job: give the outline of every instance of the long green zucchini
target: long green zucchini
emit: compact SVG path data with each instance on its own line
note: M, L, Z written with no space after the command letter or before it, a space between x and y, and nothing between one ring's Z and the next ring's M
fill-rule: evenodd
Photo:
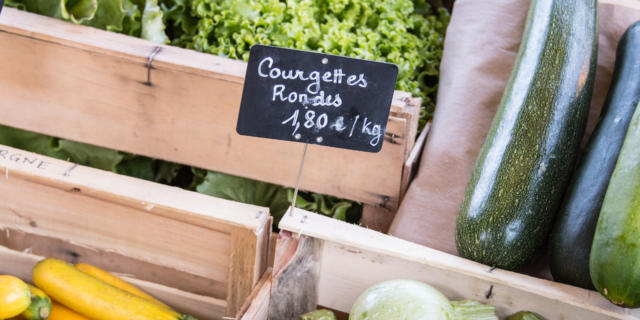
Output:
M610 87L597 127L592 135L573 176L549 239L550 265L554 280L590 289L594 288L589 273L589 256L596 226L603 200L630 122L640 98L640 23L634 23L625 33L618 44L616 62Z
M482 263L507 269L517 269L530 260L546 239L555 214L560 204L574 165L577 150L585 128L592 91L597 51L597 8L595 0L532 0L524 34L517 60L488 136L482 148L467 188L457 221L456 244L460 255Z
M590 258L590 273L593 283L598 291L615 304L631 308L640 307L640 108L636 108L615 168L608 187L597 224L593 241Z

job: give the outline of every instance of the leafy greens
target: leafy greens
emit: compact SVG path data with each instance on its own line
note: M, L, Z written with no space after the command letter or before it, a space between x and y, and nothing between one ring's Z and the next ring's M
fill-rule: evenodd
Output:
M431 6L426 0L157 0L6 0L9 6L76 23L142 38L160 43L167 43L231 58L247 60L251 46L258 43L395 63L399 68L397 88L423 98L421 126L430 118L433 111L444 36L450 15L444 8ZM277 222L286 211L293 199L293 189L267 183L181 165L7 127L0 125L0 143L49 156L127 175L180 187L227 199L269 207ZM353 202L319 194L302 192L295 202L298 207L352 222L359 221L361 206Z

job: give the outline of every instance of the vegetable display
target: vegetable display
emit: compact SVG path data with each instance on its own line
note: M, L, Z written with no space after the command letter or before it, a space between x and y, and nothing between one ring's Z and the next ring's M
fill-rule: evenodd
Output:
M625 33L618 44L616 61L610 88L598 124L589 141L573 176L549 239L550 266L555 281L564 282L589 289L594 288L589 273L589 256L596 226L603 200L630 122L640 98L640 60L638 56L640 49L640 23L634 23Z
M584 133L593 86L597 49L596 0L533 0L531 4L518 57L490 131L481 151L464 196L456 226L456 246L461 256L489 265L507 269L518 269L530 260L546 239L572 171L580 141Z
M422 282L413 280L400 279L383 282L370 287L358 297L351 309L349 320L383 320L394 319L417 320L440 320L447 319L470 320L474 319L481 320L487 320L498 319L495 313L495 307L487 305L482 305L474 301L466 301L450 302L444 295L434 288Z
M592 246L590 258L590 273L593 283L597 290L612 302L618 305L630 308L640 307L640 152L640 108L636 108L605 196L597 224Z

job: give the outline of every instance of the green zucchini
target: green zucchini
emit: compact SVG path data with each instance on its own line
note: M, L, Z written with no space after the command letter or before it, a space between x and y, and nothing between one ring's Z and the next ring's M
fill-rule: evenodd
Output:
M616 62L610 87L597 127L592 135L573 176L549 238L550 267L555 280L589 289L593 288L589 270L589 255L597 222L604 197L630 122L640 98L640 23L634 23L625 33L618 44Z
M615 304L630 308L640 307L640 151L640 108L636 108L628 130L615 168L607 190L595 231L590 258L590 274L594 285L598 291Z
M507 269L518 269L528 262L545 241L571 175L580 141L584 133L593 86L597 52L597 8L595 0L532 0L523 38L515 65L487 138L481 150L464 196L456 226L456 246L461 256L489 265Z

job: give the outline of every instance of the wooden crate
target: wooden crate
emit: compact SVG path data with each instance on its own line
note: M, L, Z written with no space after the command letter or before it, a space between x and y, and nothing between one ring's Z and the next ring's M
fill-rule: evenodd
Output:
M267 270L271 219L267 208L237 203L151 182L81 166L8 147L0 146L0 274L14 274L29 281L32 265L43 257L53 257L72 262L86 262L116 273L126 275L127 279L183 312L191 314L201 319L221 319L224 315L234 319L239 316Z
M95 29L12 9L6 7L0 17L0 84L0 123L15 127L82 142L287 186L294 186L303 149L302 144L240 136L235 131L246 66L244 62L155 43L115 33ZM375 154L310 145L301 183L301 189L340 197L391 210L398 208L402 189L404 164L412 149L416 135L420 101L403 92L396 92L392 105L382 152Z
M497 314L502 317L521 310L530 310L538 313L547 319L603 320L608 319L640 319L640 310L625 309L615 306L596 292L499 269L493 270L487 266L370 230L297 209L292 216L287 214L280 223L281 232L279 237L270 295L253 300L252 317L256 319L266 319L270 309L270 319L292 319L304 312L315 309L317 305L338 311L338 316L345 319L355 299L370 286L382 281L401 278L415 279L431 284L452 300L472 299L497 306Z

